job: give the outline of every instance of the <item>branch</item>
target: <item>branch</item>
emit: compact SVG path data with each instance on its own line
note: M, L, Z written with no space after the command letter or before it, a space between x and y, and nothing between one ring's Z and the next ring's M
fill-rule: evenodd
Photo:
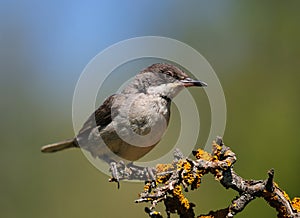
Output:
M195 218L194 210L195 204L192 203L184 196L183 191L194 190L200 187L201 180L204 175L210 173L227 189L230 188L238 192L238 195L228 207L205 215L199 215L198 218L210 217L211 218L218 218L233 217L240 212L253 200L258 197L265 199L271 207L276 209L280 218L295 217L300 217L300 198L289 199L288 195L273 181L274 177L274 169L269 170L268 177L264 180L247 180L239 176L233 169L233 165L236 161L236 154L230 150L230 148L224 145L222 140L219 136L213 143L213 149L211 153L205 151L200 149L192 153L197 159L193 160L183 157L182 153L178 150L175 151L173 164L158 164L155 169L130 167L125 167L121 164L118 168L119 172L118 177L120 180L125 179L147 179L144 189L135 203L150 202L151 206L145 208L145 212L152 218L159 218L163 217L160 213L154 210L156 205L160 202L164 202L168 218L173 213L177 213L182 218ZM150 181L154 174L156 181Z

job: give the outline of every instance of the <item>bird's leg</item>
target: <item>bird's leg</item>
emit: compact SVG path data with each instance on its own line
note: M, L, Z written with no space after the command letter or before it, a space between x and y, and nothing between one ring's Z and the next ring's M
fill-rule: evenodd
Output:
M156 173L155 168L151 167L144 167L135 165L131 162L128 164L126 164L122 161L116 162L114 161L110 161L110 171L112 176L113 177L108 180L111 182L116 182L118 185L118 189L120 186L120 180L137 180L144 181L151 184L151 188L155 188L156 186L155 175Z
M108 181L113 182L117 182L118 184L118 188L120 187L120 183L119 185L120 180L122 180L126 179L130 180L133 173L130 168L125 165L125 164L122 160L117 162L112 160L110 162L110 171L112 175L112 178Z
M143 180L146 182L150 182L152 187L156 187L156 185L155 178L156 180L155 173L155 168L153 167L145 167L134 165L132 161L131 163L127 164L127 166L125 167L129 168L132 175L130 176L132 180L133 179Z
M112 182L116 182L119 190L120 186L120 182L119 184L120 179L118 170L117 165L117 163L113 161L111 162L110 163L110 169L112 176L112 178L108 181Z
M147 167L147 169L149 181L151 181L151 185L153 189L154 188L156 187L156 183L155 170L153 167Z

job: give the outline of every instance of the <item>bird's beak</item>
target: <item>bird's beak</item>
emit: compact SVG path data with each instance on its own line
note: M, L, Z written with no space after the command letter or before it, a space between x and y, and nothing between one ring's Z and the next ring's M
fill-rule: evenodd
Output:
M189 78L185 78L185 79L179 81L186 87L195 86L203 87L205 87L208 85L204 82L200 81Z

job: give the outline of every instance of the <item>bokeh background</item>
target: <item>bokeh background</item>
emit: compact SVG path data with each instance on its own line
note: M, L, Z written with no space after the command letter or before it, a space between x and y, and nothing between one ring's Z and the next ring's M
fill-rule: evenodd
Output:
M41 217L45 218L118 217L147 217L143 210L147 204L137 205L133 203L144 184L139 183L121 183L121 189L117 190L115 185L107 182L108 178L91 165L80 151L76 150L49 155L41 154L39 149L42 145L73 136L72 119L72 100L74 88L79 77L86 64L99 52L116 42L136 36L153 35L170 37L186 43L199 51L212 65L222 84L225 93L227 105L227 124L224 140L238 155L238 161L235 166L236 171L245 178L265 179L267 170L274 167L276 182L292 197L300 194L299 181L300 89L299 81L300 77L300 25L299 1L191 1L187 2L170 0L162 1L35 1L14 1L0 0L0 83L1 109L0 194L0 217L14 218ZM210 176L206 176L200 189L187 195L192 202L196 203L196 214L207 212L211 210L226 207L237 193L225 189ZM276 217L276 212L261 199L257 199L249 204L238 217ZM199 145L203 142L199 136ZM175 119L173 125L178 126ZM162 212L164 207L158 207ZM169 138L172 143L172 134Z

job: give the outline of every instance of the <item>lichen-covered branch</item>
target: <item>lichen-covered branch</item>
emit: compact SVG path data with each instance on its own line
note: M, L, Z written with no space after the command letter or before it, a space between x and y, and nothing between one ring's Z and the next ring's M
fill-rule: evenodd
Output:
M155 211L155 207L159 202L163 202L166 208L167 218L173 213L177 213L182 218L192 218L196 217L193 209L196 205L190 202L184 195L184 191L199 189L203 175L210 173L226 188L231 188L238 192L238 195L227 208L218 210L205 215L198 215L197 217L202 218L206 217L215 218L219 218L232 217L243 210L251 201L258 197L264 198L270 205L276 209L278 213L278 217L284 218L291 217L300 217L300 198L294 198L292 201L285 192L273 181L274 177L274 169L269 170L266 180L247 180L239 176L233 169L233 165L236 161L236 155L230 148L224 145L222 140L219 136L213 143L213 149L211 153L205 151L200 149L193 152L196 160L185 158L179 150L175 150L173 163L157 165L155 169L148 168L144 169L133 166L125 166L120 163L118 169L119 173L118 176L120 180L125 179L141 179L148 180L145 185L144 190L136 201L136 203L147 202L151 202L150 207L145 207L145 211L151 218L160 218L164 216L159 212ZM152 179L154 175L155 180Z

